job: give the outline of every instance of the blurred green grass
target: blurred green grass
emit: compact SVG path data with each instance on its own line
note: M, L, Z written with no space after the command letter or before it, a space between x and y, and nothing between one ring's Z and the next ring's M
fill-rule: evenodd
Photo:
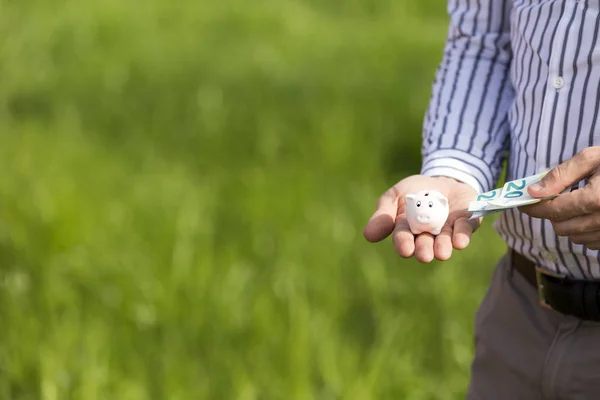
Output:
M419 170L421 124L446 31L445 5L433 2L279 0L202 2L153 0L145 2L0 0L0 355L0 398L18 399L464 399L472 351L472 318L503 245L487 220L467 250L455 253L451 261L426 265L397 257L389 240L375 245L365 242L361 232L380 194L396 181Z

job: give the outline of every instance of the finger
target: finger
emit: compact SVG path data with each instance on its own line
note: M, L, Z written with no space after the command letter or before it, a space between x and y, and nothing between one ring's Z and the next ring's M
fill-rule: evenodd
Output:
M395 188L391 188L382 195L378 201L376 210L369 220L364 229L364 237L370 242L377 242L382 240L391 234L394 228L399 206L399 195Z
M600 250L600 241L595 241L597 242L592 242L584 246L591 250Z
M456 249L461 250L465 248L469 245L472 235L479 226L481 222L480 218L469 220L468 218L464 217L456 220L454 224L453 235L453 245Z
M600 201L596 193L595 189L590 186L567 193L561 194L553 199L549 200L545 200L535 204L521 207L519 207L520 211L532 217L548 219L554 221L565 221L577 217L594 213L600 209Z
M560 193L564 190L588 176L597 168L600 162L600 147L589 147L578 152L575 156L552 169L537 183L532 185L528 188L529 194L534 197L543 197Z
M396 251L401 257L408 258L413 256L415 251L415 237L410 230L409 225L406 219L403 214L400 214L397 220L392 238L394 245Z
M428 263L432 261L434 257L434 248L433 250L434 242L434 238L432 234L426 233L422 233L416 237L415 242L415 258L419 261L423 263Z
M569 236L582 234L588 232L592 232L600 230L600 214L595 214L584 216L580 216L564 221L553 222L552 224L555 232L558 236Z
M453 249L452 240L452 231L453 229L451 224L447 223L443 226L441 233L434 238L434 257L441 261L446 261L451 257Z
M600 241L600 230L595 230L597 231L592 231L578 234L570 235L569 238L572 243L577 244L584 245Z

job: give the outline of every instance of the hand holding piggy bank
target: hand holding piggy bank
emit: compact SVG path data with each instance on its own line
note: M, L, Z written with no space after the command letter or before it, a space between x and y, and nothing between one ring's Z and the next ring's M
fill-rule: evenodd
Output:
M447 219L449 214L449 207L447 198L438 191L430 190L424 190L416 193L405 195L407 220L412 234L417 235L426 232L436 235L440 234L441 230Z

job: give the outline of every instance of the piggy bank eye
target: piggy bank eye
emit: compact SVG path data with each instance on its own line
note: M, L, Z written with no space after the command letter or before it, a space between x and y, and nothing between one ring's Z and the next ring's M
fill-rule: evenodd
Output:
M433 207L433 203L431 200L428 205L429 205L430 209L431 208Z
M416 204L417 207L420 207L421 205L421 201L417 201Z

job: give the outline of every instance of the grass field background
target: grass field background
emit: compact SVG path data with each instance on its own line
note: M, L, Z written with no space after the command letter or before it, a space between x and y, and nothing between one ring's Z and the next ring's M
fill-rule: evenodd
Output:
M472 352L472 318L504 246L487 219L466 250L454 253L452 260L427 265L397 257L389 240L369 245L361 234L380 194L396 181L419 170L421 127L435 69L441 58L447 23L444 3L432 1L348 0L94 1L0 0L0 399L220 399L464 399Z

